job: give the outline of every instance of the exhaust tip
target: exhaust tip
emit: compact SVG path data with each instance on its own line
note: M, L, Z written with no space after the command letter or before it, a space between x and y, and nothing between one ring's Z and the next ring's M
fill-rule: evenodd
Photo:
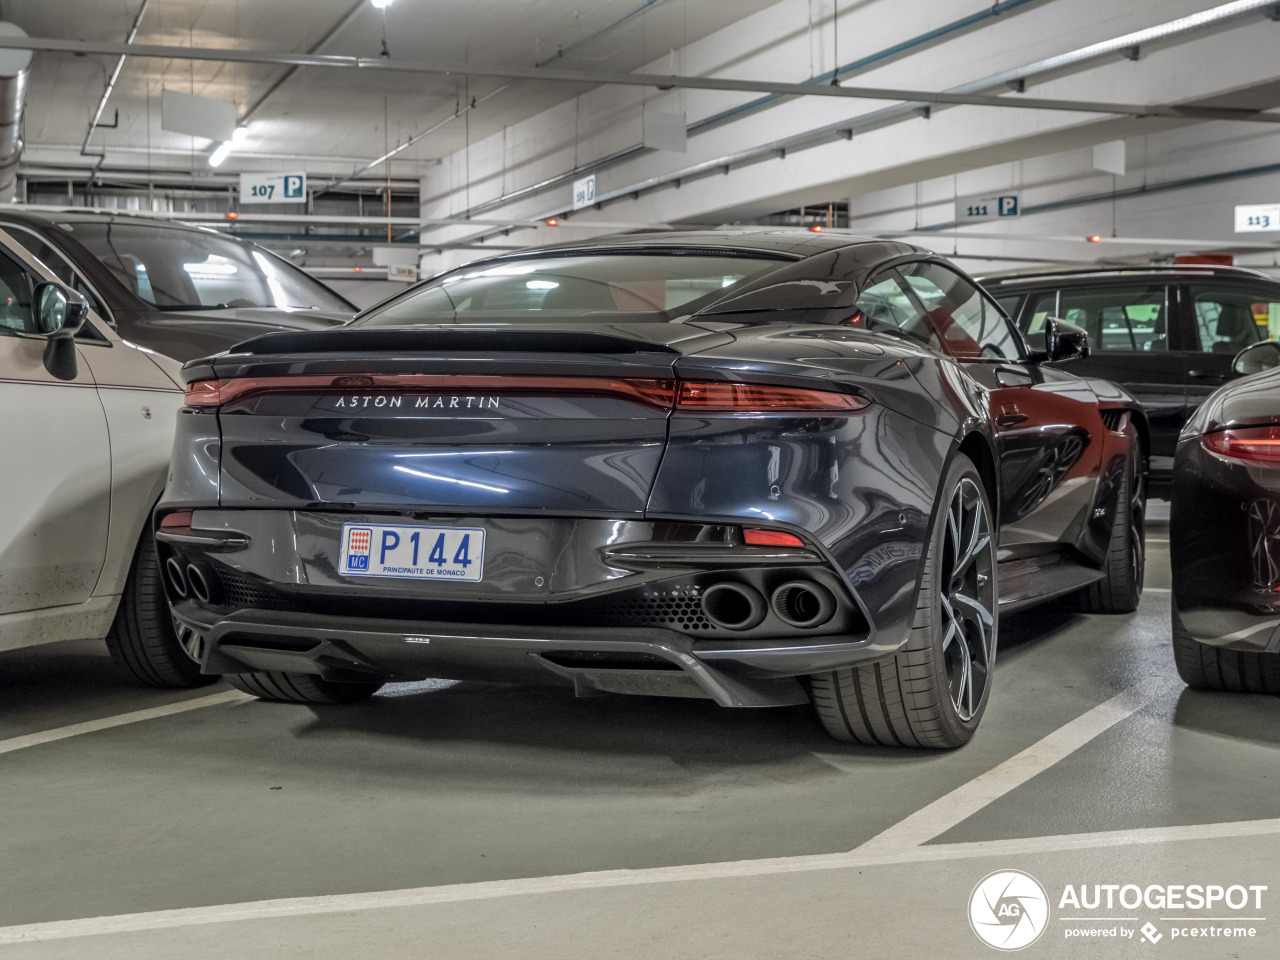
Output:
M775 614L788 625L798 628L811 628L819 626L830 620L835 611L835 603L831 593L824 587L811 581L792 581L779 586L772 594L771 605Z
M732 630L746 630L756 626L763 620L766 610L763 598L757 591L749 586L731 583L718 583L704 590L702 594L702 607L704 616L716 627Z
M186 577L192 594L196 600L203 604L217 604L222 600L221 584L212 570L207 564L193 562L187 566Z
M170 556L165 562L165 572L170 590L176 599L184 599L188 596L189 590L185 572L182 564L176 556Z

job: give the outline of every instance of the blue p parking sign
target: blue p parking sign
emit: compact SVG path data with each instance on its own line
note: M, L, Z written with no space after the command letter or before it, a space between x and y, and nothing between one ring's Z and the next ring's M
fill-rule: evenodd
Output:
M283 198L287 199L304 198L305 179L305 175L286 175L283 179Z
M998 215L1001 217L1014 217L1018 216L1018 195L1006 195L998 197Z

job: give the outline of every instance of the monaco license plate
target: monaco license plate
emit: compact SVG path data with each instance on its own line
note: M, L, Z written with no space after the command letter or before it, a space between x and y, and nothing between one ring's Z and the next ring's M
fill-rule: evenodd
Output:
M339 572L346 576L481 581L482 575L485 531L479 528L441 527L354 523L345 523L342 530Z

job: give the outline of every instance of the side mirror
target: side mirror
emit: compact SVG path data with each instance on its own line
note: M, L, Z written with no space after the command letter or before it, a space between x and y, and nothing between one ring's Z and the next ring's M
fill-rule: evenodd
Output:
M34 291L35 319L38 331L47 337L43 358L44 366L53 377L67 381L75 379L78 371L74 338L84 325L89 311L88 301L77 292L59 283L46 282L37 285Z
M1280 367L1280 343L1268 340L1253 344L1239 352L1234 358L1232 364L1232 370L1237 375L1249 375Z
M1045 352L1044 359L1049 362L1057 362L1087 358L1090 354L1090 347L1087 332L1074 324L1056 317L1048 317L1045 321L1044 335L1045 339Z

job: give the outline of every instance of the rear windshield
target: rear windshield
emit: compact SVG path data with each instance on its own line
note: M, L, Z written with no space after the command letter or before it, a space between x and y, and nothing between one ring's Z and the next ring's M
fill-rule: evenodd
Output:
M525 258L464 267L422 285L359 318L355 324L399 326L456 322L531 322L611 319L654 322L692 314L741 281L783 265L786 260L718 254L677 254L611 253Z

